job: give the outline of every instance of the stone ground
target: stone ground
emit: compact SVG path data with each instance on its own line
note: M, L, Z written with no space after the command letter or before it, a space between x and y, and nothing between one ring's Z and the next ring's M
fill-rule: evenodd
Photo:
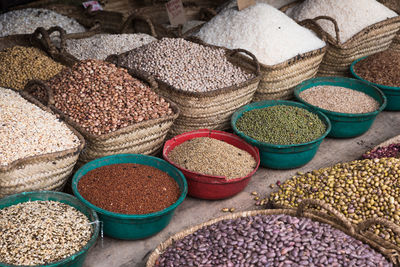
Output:
M313 160L306 165L298 169L282 171L260 168L254 176L245 190L233 197L229 199L217 201L207 201L188 197L177 209L169 225L162 231L154 236L144 240L132 241L126 241L118 240L106 237L102 240L99 238L96 245L91 249L83 267L134 267L145 266L147 257L156 246L172 235L194 225L199 224L213 218L226 215L220 210L225 207L235 207L236 211L241 211L259 209L254 203L253 196L249 193L256 191L262 195L269 194L272 190L269 185L278 181L282 182L294 175L298 171L306 172L310 170L329 166L341 162L354 160L359 158L365 151L389 138L400 134L400 114L393 112L383 112L377 118L370 130L362 136L350 139L327 139L322 142L319 150Z

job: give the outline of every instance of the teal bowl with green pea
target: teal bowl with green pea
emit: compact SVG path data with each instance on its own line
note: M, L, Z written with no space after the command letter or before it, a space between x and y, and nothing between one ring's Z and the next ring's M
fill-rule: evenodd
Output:
M388 86L371 82L362 78L356 73L355 69L355 65L359 62L363 60L368 57L365 57L358 59L353 62L350 67L351 74L357 79L361 81L369 84L378 88L383 92L387 99L387 104L385 108L385 110L392 111L399 111L400 109L400 87L396 87Z
M235 133L249 143L255 146L259 149L262 166L273 169L291 169L300 167L312 160L324 138L327 136L331 129L331 125L329 120L324 114L298 102L282 100L267 100L250 104L241 108L234 113L231 119L231 125Z
M297 100L314 109L319 111L327 116L331 122L332 128L328 136L335 138L350 138L362 135L369 130L378 114L386 107L387 101L383 92L374 86L362 81L354 79L341 77L320 77L307 80L295 87L294 93ZM348 113L336 112L318 107L318 106L313 105L306 101L301 97L301 93L316 86L333 86L342 87L364 93L374 99L378 105L374 111L365 113Z

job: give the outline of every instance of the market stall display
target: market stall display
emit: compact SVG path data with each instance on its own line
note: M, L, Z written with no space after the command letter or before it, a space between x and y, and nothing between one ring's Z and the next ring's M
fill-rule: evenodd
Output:
M390 49L385 51L374 54L364 58L361 58L353 62L350 68L352 75L358 79L369 83L381 89L387 98L388 103L386 109L387 110L400 110L400 51Z
M145 238L155 234L167 226L172 217L175 210L183 201L187 193L187 183L182 173L173 166L161 159L149 156L136 154L118 154L91 161L78 170L74 175L72 183L72 188L75 196L87 206L97 212L103 224L105 234L115 238L132 240ZM94 177L91 172L102 175ZM140 206L131 206L132 202ZM177 192L176 184L179 188Z
M393 137L388 139L373 148L362 155L362 158L367 159L379 158L388 157L394 157L399 158L400 154L399 152L400 150L400 136L395 136Z
M73 129L69 127L58 119L56 115L49 110L42 106L31 103L26 100L13 90L0 87L0 186L0 198L9 195L25 191L42 190L58 190L62 189L72 170L85 143L81 135Z
M242 191L247 185L259 167L260 159L258 149L248 144L237 136L226 132L206 129L202 129L189 132L176 136L165 143L163 151L163 158L183 172L188 183L188 194L194 197L204 199L222 199L230 197Z
M302 27L283 13L269 5L264 3L258 2L257 4L241 11L234 7L224 10L203 26L196 35L205 42L211 44L226 47L232 49L240 48L248 50L256 56L260 63L261 71L261 81L254 97L254 101L269 99L287 99L293 97L293 87L305 80L311 78L316 74L319 65L325 52L325 42L320 39L312 32L306 28ZM244 56L243 60L248 59Z
M96 158L111 154L135 152L148 154L156 152L160 148L165 137L174 120L178 115L178 110L172 103L153 92L157 85L149 79L147 83L130 75L127 70L117 67L113 64L97 60L85 60L77 63L71 68L65 69L46 83L34 81L29 84L25 90L54 109L63 116L65 120L80 132L85 138L87 145L80 155L80 161L84 163Z
M314 156L323 140L331 130L331 125L329 119L322 113L297 102L281 100L270 100L257 102L245 106L234 113L231 120L231 124L234 131L247 142L259 148L260 152L262 166L274 169L289 169L299 167L309 162Z
M328 44L328 49L319 69L319 75L324 76L345 76L349 75L348 68L353 61L362 57L386 50L390 45L400 27L400 16L396 13L378 2L374 0L342 0L333 2L329 0L307 0L303 1L298 1L282 8L288 15L298 21L311 20L312 28L326 37Z
M171 128L170 135L172 136L189 131L203 128L216 129L228 129L230 117L236 109L250 102L259 82L259 67L255 56L251 64L244 64L236 53L245 51L233 51L218 47L201 44L179 38L164 38L158 41L153 42L118 56L110 58L122 66L132 70L139 70L154 76L159 83L159 87L155 90L162 95L169 98L177 104L180 110L180 115Z
M241 212L211 220L178 233L159 245L150 256L146 267L183 265L192 266L200 265L209 266L225 265L230 266L240 265L259 266L287 266L291 265L300 266L322 265L339 266L393 266L393 262L386 260L391 256L380 254L375 242L367 241L362 234L356 233L352 225L337 212L328 205L319 202L307 200L296 210L288 209L265 210ZM305 207L308 203L318 203L317 206L339 218L339 223L329 216L324 215L311 209L304 211ZM378 251L370 247L376 247Z
M88 249L94 245L99 234L100 229L97 214L92 210L86 207L73 196L63 193L47 191L22 193L4 198L0 200L0 224L2 231L0 238L0 265L7 266L34 266L45 265L65 267L68 266L82 266L87 254Z
M367 83L353 79L341 77L320 77L308 80L297 86L295 90L295 95L297 100L325 114L329 119L332 125L332 128L328 136L338 138L351 138L365 133L370 128L378 114L386 107L387 99L381 90Z

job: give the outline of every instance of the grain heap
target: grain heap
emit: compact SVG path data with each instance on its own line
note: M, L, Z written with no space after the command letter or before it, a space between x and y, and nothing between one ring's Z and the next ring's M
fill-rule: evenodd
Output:
M355 224L372 217L382 217L400 225L400 159L392 158L383 158L381 159L370 159L360 160L344 163L339 163L331 167L311 171L304 174L300 173L296 176L282 184L279 191L271 194L270 200L276 204L288 207L295 207L304 199L310 198L323 200L345 215ZM375 233L386 240L390 240L400 245L400 237L388 231L384 228L379 226L374 229Z
M26 202L4 208L0 210L0 262L15 265L42 265L61 260L70 256L81 250L91 238L92 232L90 222L85 215L71 206L59 202L51 201L34 201L32 202Z
M278 10L267 4L263 3L259 3L241 11L234 8L224 10L203 26L197 35L201 39L207 43L225 47L233 49L238 48L246 49L254 54L260 62L266 65L275 65L292 58L298 55L324 47L325 43L309 30L300 26L294 21Z
M400 87L400 52L391 49L372 55L358 62L354 66L354 70L356 74L367 81L387 86L396 87Z
M91 134L98 135L109 133L136 123L169 115L173 112L168 103L161 97L151 90L149 86L128 74L127 70L117 67L113 64L97 60L86 60L76 64L70 69L65 69L57 75L47 82L54 95L55 107L65 114L72 120ZM39 90L34 94L40 99L44 97L44 92Z
M236 125L237 129L250 137L262 142L279 145L287 145L304 143L309 142L318 138L325 132L326 127L316 114L314 114L302 108L282 105L267 107L268 108L255 109L246 112L237 120Z
M156 168L146 165L126 163L127 164L116 164L103 166L90 171L83 176L79 181L78 186L78 190L82 197L94 205L103 209L113 212L125 214L147 214L163 210L176 202L180 195L180 190L176 181L166 173Z
M375 111L379 108L379 103L375 99L368 95L362 92L343 87L337 86L327 86L316 86L303 91L299 95L302 99L310 104L326 110L343 113L367 113Z
M244 177L253 171L256 166L256 162L252 156L247 152L225 142L213 138L203 137L193 139L189 140L175 147L168 155L169 159L178 165L188 170L203 174L215 176L221 176L226 177L227 180L242 177Z
M121 65L132 69L140 70L155 76L158 79L178 89L191 92L203 92L216 90L226 87L238 85L250 79L253 75L246 73L238 67L235 66L227 60L224 49L217 49L201 45L178 38L163 38L161 40L147 44L131 51L122 57L121 61Z
M11 90L0 87L0 166L6 166L16 160L28 157L57 152L75 148L80 145L78 137L54 115L41 109L35 105L28 102L15 92Z
M76 21L75 19L67 17L50 10L39 8L28 8L26 9L16 10L5 13L0 15L0 37L16 34L30 34L34 32L38 27L42 27L47 29L53 26L59 26L63 28L67 33L84 32L85 28Z
M9 48L0 53L0 86L16 89L18 90L23 89L28 81L34 79L48 80L62 70L63 66L50 58L42 51L36 48L30 47L14 46L16 47Z
M78 39L68 39L66 42L66 51L81 60L90 59L94 59L105 60L108 55L115 54L119 54L128 51L146 44L156 40L156 38L146 34L138 33L140 34L98 34L88 38Z
M379 266L384 267L393 266L380 254L367 245L328 225L302 217L298 218L282 214L277 215L260 215L224 220L208 226L203 227L179 240L175 240L160 256L155 265L160 266L291 266L305 267L310 266Z
M344 43L356 34L365 28L373 24L386 20L386 19L398 16L396 13L378 2L374 0L305 0L304 2L287 11L288 15L297 21L301 21L305 19L312 19L318 16L328 16L334 18L338 24L340 36L340 42ZM334 37L336 36L332 22L324 20L319 20L318 23L324 30Z

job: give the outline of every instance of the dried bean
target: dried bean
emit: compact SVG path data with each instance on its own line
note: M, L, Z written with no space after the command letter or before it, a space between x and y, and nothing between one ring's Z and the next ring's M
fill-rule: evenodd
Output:
M397 144L391 144L387 146L381 147L379 147L370 151L366 153L362 156L365 159L371 159L389 157L394 157L399 158L400 156L400 143L395 143Z

